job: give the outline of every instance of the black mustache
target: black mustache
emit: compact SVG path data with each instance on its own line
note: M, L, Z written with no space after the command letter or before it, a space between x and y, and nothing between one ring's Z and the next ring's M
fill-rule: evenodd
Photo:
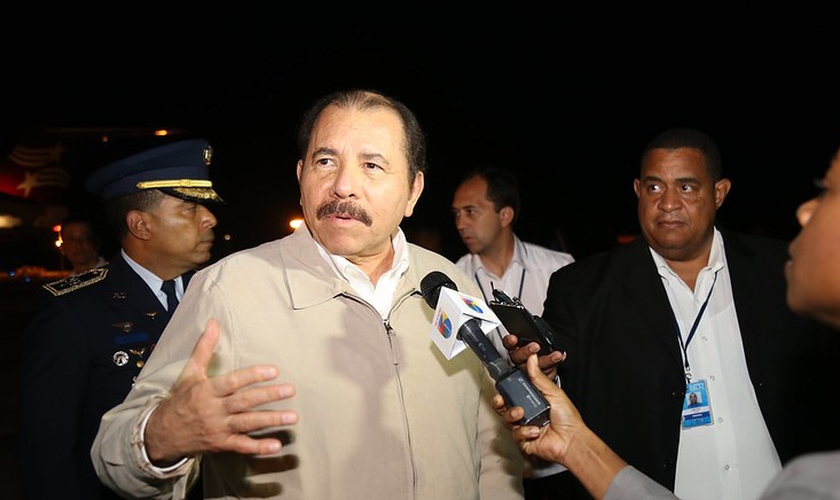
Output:
M317 211L317 218L320 220L332 215L338 215L344 217L348 217L359 221L368 226L372 226L372 219L368 213L362 208L357 206L350 202L334 200L321 205Z

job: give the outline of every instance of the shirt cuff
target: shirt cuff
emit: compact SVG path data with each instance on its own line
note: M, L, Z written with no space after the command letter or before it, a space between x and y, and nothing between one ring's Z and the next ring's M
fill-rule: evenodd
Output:
M135 437L132 443L139 457L142 468L146 470L156 477L163 478L170 478L175 476L182 475L174 472L183 467L194 460L194 458L183 458L174 465L163 467L158 467L151 462L145 449L145 429L149 419L153 412L158 408L159 404L155 404L144 411L137 426ZM184 475L189 470L187 469L183 471Z

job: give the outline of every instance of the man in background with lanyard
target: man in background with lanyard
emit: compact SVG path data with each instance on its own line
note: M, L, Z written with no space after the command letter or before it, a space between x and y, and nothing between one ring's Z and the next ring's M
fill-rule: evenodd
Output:
M641 236L629 244L567 265L552 276L542 317L552 326L568 356L558 366L563 387L589 426L621 457L683 499L755 499L788 460L802 453L840 446L840 429L819 395L832 391L834 361L840 336L817 323L794 314L785 303L786 284L782 269L788 257L786 241L732 232L715 224L716 214L731 189L731 182L722 176L720 153L709 136L694 129L671 129L655 137L643 150L639 174L634 182ZM513 349L509 355L518 365L526 360L524 349ZM549 378L556 375L539 363ZM696 393L698 405L693 407L691 393Z
M494 167L486 167L469 171L462 179L453 196L452 209L456 229L469 252L456 261L456 265L475 280L482 293L485 303L493 300L493 288L501 290L511 297L517 297L532 314L541 315L550 276L554 271L574 261L572 255L522 241L513 231L520 212L521 200L518 179L511 171ZM565 481L568 474L555 475L566 470L557 464L545 464L533 459L526 471L526 498L543 498L544 491L557 489L555 481ZM508 332L500 325L496 333L489 335L501 353L508 352L501 341ZM562 360L562 353L552 352L544 362L552 365ZM538 346L532 342L526 349L538 350Z

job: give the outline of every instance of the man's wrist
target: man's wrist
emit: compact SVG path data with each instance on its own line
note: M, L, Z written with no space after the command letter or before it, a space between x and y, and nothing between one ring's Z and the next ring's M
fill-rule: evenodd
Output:
M167 475L185 465L190 459L186 457L182 458L173 464L166 466L159 466L154 464L150 458L146 449L145 432L149 421L154 411L158 409L160 402L144 411L138 425L138 438L134 444L142 462L152 471L158 475Z

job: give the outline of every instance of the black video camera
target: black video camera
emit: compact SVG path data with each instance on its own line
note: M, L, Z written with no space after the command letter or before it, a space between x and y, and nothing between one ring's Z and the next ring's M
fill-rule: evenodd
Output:
M494 288L492 292L495 300L488 302L491 308L501 321L507 330L518 338L518 343L520 347L536 341L541 347L537 355L544 356L555 350L562 351L557 339L547 322L538 316L531 314L518 298L511 298L504 291Z

